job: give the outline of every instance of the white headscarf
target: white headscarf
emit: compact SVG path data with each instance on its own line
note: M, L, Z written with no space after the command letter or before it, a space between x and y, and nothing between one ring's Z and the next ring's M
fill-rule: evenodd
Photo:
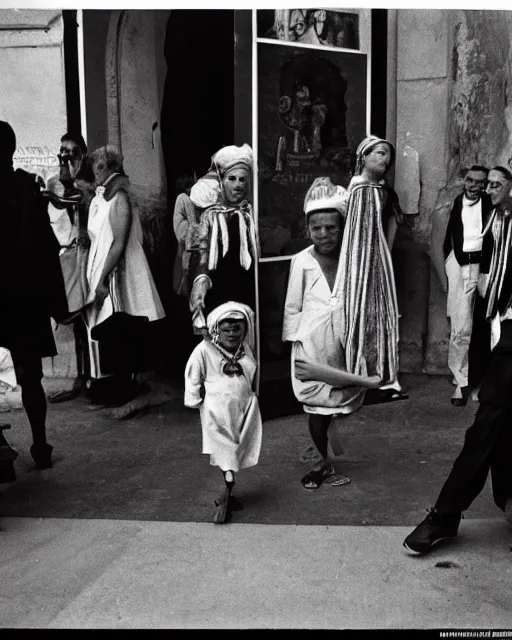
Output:
M222 178L229 172L235 169L244 168L250 175L253 167L253 153L251 148L246 142L241 146L232 145L221 148L212 158L212 165Z
M255 315L251 308L247 305L237 302L231 301L220 305L213 310L207 317L207 325L210 336L215 343L218 339L219 333L219 324L223 321L228 319L239 320L245 320L247 329L243 342L248 345L252 352L255 347Z
M346 189L341 186L333 184L329 177L320 177L315 179L305 196L304 205L304 213L307 215L315 211L330 209L334 209L340 212L342 216L346 216L346 210L348 199L348 193Z
M205 176L196 182L192 187L190 193L190 199L198 208L205 209L220 202L221 198L221 187L216 177Z

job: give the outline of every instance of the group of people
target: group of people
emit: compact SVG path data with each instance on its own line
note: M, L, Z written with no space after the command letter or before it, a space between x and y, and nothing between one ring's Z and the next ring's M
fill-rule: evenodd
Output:
M314 180L304 200L304 214L312 245L292 258L283 321L283 340L292 342L291 379L295 395L309 415L309 431L319 459L301 481L306 490L315 491L325 482L341 487L351 480L335 472L329 453L329 439L334 452L340 452L339 432L343 417L361 408L368 388L389 391L388 399L404 399L398 380L398 307L390 252L397 227L403 219L395 193L383 179L394 159L395 149L390 142L371 135L358 146L355 172L347 190L323 177ZM512 480L506 462L511 443L512 321L512 264L509 259L512 245L512 174L502 166L488 172L476 166L467 173L464 194L456 200L446 234L446 268L449 289L448 312L452 325L449 362L457 388L451 403L460 407L467 399L467 352L462 356L460 327L471 326L476 285L484 296L485 316L491 328L490 363L480 371L479 407L473 424L468 430L463 447L433 509L403 543L411 553L426 553L443 538L456 536L461 516L483 487L490 469L495 502L512 525ZM254 316L250 306L226 299L196 326L203 328L203 341L194 349L185 370L185 405L200 409L203 434L203 451L223 473L225 487L216 502L214 522L222 524L239 505L232 495L236 472L258 462L262 433L255 389ZM214 273L216 260L232 251L227 226L235 211L248 206L243 188L237 203L233 202L226 187L230 167L220 167L213 158L210 178L215 174L215 204L206 217L209 226L202 247L215 252L215 260L207 260ZM199 209L184 196L175 213L175 230L186 216L180 213L186 202L197 217L181 229L183 248L188 240L188 265L194 250L193 234L208 208ZM194 320L201 318L212 279L192 270L190 306ZM230 274L250 267L250 260L244 263L239 234L235 252L231 254ZM219 284L229 299L229 279ZM244 178L247 190L250 174L247 162ZM236 146L229 149L236 157ZM479 219L470 219L477 211Z
M42 358L57 355L52 323L74 323L78 376L72 389L48 398L54 402L72 399L87 387L91 402L97 406L121 404L135 393L135 374L149 365L140 361L143 349L139 346L152 323L163 318L165 314L144 252L142 228L132 197L121 154L113 147L106 145L88 155L85 142L80 134L66 134L62 137L59 156L60 173L43 184L34 174L12 167L17 137L8 122L0 122L0 161L1 207L0 258L2 265L0 332L0 346L9 350L33 437L31 452L37 469L52 468L52 447L46 439L46 398L42 384Z
M320 459L301 481L306 490L317 490L324 481L339 487L350 480L335 472L328 452L330 423L361 408L366 389L380 389L388 399L404 399L398 380L398 307L390 253L397 226L403 219L395 192L383 180L395 157L394 145L372 135L358 146L355 174L347 190L325 177L316 178L306 195L304 205L306 224L312 245L292 258L283 323L283 340L293 342L291 370L294 393L308 414L311 438ZM209 173L176 201L174 222L182 263L181 291L189 298L193 324L204 340L195 347L185 369L185 405L200 409L203 435L203 451L224 475L224 488L216 502L214 522L225 523L235 503L232 493L237 471L257 463L261 444L261 422L255 390L256 364L254 353L254 280L251 272L257 259L258 245L248 199L253 160L248 145L225 147L213 156ZM207 319L202 312L209 307Z
M31 453L38 469L52 467L52 448L46 439L46 400L42 385L41 357L56 355L51 320L74 323L79 371L74 388L51 399L57 401L73 398L93 382L131 381L142 364L129 355L137 342L132 336L165 316L143 249L141 225L118 150L106 145L89 155L83 137L67 134L61 140L59 176L42 188L32 175L12 167L17 138L8 123L0 122L1 247L3 312L0 316L0 346L10 350L33 436ZM343 418L361 408L368 389L379 390L382 401L407 399L398 382L399 314L391 254L397 227L403 220L396 194L384 180L395 159L395 147L388 141L371 135L359 144L354 174L346 190L326 176L315 179L305 197L303 211L311 245L292 258L284 310L282 339L291 343L291 381L294 393L308 415L309 431L318 458L301 482L306 491L317 491L324 482L341 487L351 480L335 471L329 449L339 453ZM223 147L213 156L209 172L176 200L173 222L179 245L175 284L189 305L191 326L200 341L193 349L185 369L185 406L200 409L203 451L222 472L223 484L215 505L214 523L223 524L241 504L232 494L238 471L258 463L262 438L262 421L258 405L255 303L259 244L251 205L252 149L246 145ZM430 514L403 542L408 551L424 554L443 538L456 536L461 516L481 490L491 470L494 499L512 525L512 477L506 464L512 436L512 260L512 174L502 166L489 171L475 164L466 175L463 194L454 202L444 244L451 328L449 362L457 388L451 402L458 407L468 398L468 351L477 288L480 292L490 333L490 362L481 372L478 410L461 452ZM69 270L68 252L74 247L74 269Z

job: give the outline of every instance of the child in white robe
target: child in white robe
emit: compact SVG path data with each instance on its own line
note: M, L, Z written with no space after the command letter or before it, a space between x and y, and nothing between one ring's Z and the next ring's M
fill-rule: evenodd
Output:
M185 370L185 405L191 408L199 408L202 428L203 453L210 455L210 464L220 467L224 476L225 488L217 501L214 522L220 524L225 522L230 511L241 505L230 496L235 483L235 473L242 469L256 465L260 454L262 434L262 424L257 397L254 391L254 384L257 365L253 352L254 346L254 312L246 305L234 302L228 302L217 307L208 315L207 322L209 335L195 348L190 357Z
M294 256L291 265L284 314L282 340L293 342L292 353L292 383L295 396L303 404L305 412L309 414L309 428L312 439L321 459L301 481L307 490L317 490L327 478L330 484L340 486L351 481L347 477L335 474L333 466L328 457L328 431L334 418L355 412L362 405L366 388L378 388L380 377L346 373L345 347L342 343L340 284L343 273L343 264L339 261L347 198L346 190L332 183L328 177L315 180L306 194L304 206L307 226L313 245Z

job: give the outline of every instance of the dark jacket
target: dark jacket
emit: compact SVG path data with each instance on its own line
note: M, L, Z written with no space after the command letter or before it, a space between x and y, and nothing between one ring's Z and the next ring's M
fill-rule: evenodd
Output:
M0 178L0 298L2 302L2 313L0 317L0 345L17 352L40 357L56 355L50 319L61 320L69 313L59 257L60 248L51 227L47 211L47 203L43 197L33 175L18 169Z
M462 209L463 193L456 197L451 211L443 247L444 255L445 260L453 249L458 264L462 266L469 263L469 255L462 250L464 241L462 217ZM483 273L488 273L492 255L493 241L491 233L487 233L483 240L482 254L480 261L480 271ZM482 194L481 201L483 228L487 223L493 208L490 197L486 194Z

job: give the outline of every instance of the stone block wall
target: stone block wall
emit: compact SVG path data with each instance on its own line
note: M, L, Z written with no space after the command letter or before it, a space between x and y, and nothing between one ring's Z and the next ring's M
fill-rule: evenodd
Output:
M401 341L402 370L423 371L434 374L447 373L447 356L449 325L446 316L446 296L442 291L439 276L444 271L442 244L453 199L461 191L463 170L477 163L491 167L498 164L507 166L512 153L511 68L512 11L433 10L399 10L397 21L397 164L395 184L402 201L409 203L419 199L417 211L408 211L410 242L401 251L399 238L395 258L399 296L402 300ZM417 159L417 165L403 159L412 153Z

